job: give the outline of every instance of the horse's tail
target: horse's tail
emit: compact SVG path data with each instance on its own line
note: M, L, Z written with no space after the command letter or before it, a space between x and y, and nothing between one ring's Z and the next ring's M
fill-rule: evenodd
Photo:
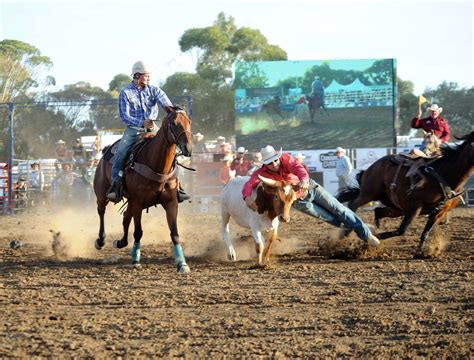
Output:
M359 194L360 193L360 189L361 179L364 172L365 171L359 171L361 172L357 173L355 178L358 184L358 186L353 186L344 188L339 191L336 196L337 200L342 203L351 201L355 199Z
M342 203L347 202L349 202L353 200L358 196L360 192L360 188L347 187L342 189L337 193L336 197L338 201Z

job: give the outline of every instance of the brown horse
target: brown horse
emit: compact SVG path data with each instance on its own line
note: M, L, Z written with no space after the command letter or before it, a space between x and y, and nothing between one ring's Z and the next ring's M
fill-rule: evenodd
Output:
M414 188L412 179L405 176L410 167L399 166L396 155L387 155L378 160L359 176L360 189L350 188L344 190L336 196L340 202L350 201L348 206L354 211L371 201L381 201L385 207L377 208L375 213L376 221L384 217L404 217L398 230L383 232L376 236L380 239L386 239L391 237L403 235L415 217L419 215L428 215L428 220L422 233L417 256L422 256L426 249L428 237L433 227L446 217L447 213L458 204L464 185L472 174L474 170L474 132L471 133L460 138L465 142L452 147L445 145L441 146L442 157L436 159L421 168L423 176L422 186Z
M126 166L124 196L129 200L123 216L123 236L121 240L114 242L114 247L123 248L128 245L128 231L132 216L134 220L134 244L132 248L132 263L138 267L140 263L140 240L143 233L141 223L142 210L160 203L165 211L171 238L174 245L173 254L179 273L185 273L190 271L185 259L180 243L177 227L178 203L177 195L178 187L178 181L176 177L176 153L177 147L183 156L190 157L193 149L193 138L190 130L191 122L185 111L174 107L174 111L169 113L164 119L160 129L154 138L144 140L144 144L140 151L134 154L133 161ZM105 197L111 182L111 162L105 159L110 157L106 153L99 162L94 179L94 188L97 199L97 208L100 219L99 236L95 243L96 248L100 250L105 244L104 214L109 200Z
M324 104L324 97L320 94L314 94L312 95L307 95L306 98L307 101L310 114L310 121L315 123L316 119L316 114L317 110L321 108L325 111L328 116L329 114Z

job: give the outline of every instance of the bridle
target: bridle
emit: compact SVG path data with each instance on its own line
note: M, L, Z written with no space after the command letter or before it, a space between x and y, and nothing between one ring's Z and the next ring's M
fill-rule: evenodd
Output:
M177 117L178 112L179 113L187 114L184 110L175 110L177 111L168 113L167 118L168 122L167 123L167 130L171 133L173 140L174 141L169 142L167 137L165 135L165 140L167 144L168 148L169 147L174 144L179 148L182 153L182 151L179 142L180 137L186 134L187 133L191 134L191 131L185 129L181 131L177 136L174 128L171 124L171 122L175 119L171 119L174 113Z

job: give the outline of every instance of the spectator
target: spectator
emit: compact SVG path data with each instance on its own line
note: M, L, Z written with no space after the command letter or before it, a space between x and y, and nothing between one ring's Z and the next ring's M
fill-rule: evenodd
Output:
M96 170L96 166L94 164L94 159L89 159L86 163L86 165L83 170L82 173L82 177L86 186L86 196L88 200L92 200L94 195L93 184Z
M91 155L93 159L97 159L99 158L100 148L100 142L98 137L96 137L94 142L92 143L91 148L92 150Z
M194 133L193 141L193 145L194 145L193 149L193 153L207 153L207 149L204 140L203 142L204 135L199 132L195 134Z
M67 156L67 150L66 143L62 140L58 140L58 141L56 144L55 152L56 158L59 163L61 163L65 161Z
M253 174L256 170L262 166L262 156L260 152L258 152L254 154L253 161L251 162L251 166L247 174L249 176Z
M28 187L27 180L26 176L22 175L20 175L17 181L13 186L14 209L26 209L28 202Z
M235 173L236 172L231 169L231 164L233 160L232 155L228 154L222 159L223 165L220 170L219 175L219 181L224 184L226 184L232 179L235 177Z
M217 139L217 144L216 149L218 153L220 153L225 154L228 150L228 146L226 142L226 138L223 136L218 136Z
M422 128L426 133L430 133L433 131L440 141L443 143L448 141L450 137L450 130L447 121L440 117L440 115L444 108L438 106L436 103L427 108L428 117L424 118L421 118L422 112L420 106L416 117L412 119L411 127L417 129ZM421 146L420 150L424 150Z
M352 180L351 176L353 169L350 158L345 155L345 149L341 147L337 147L335 151L336 155L336 175L339 180L339 191L343 188L348 187L352 185Z
M32 189L38 190L39 191L43 191L44 187L44 174L40 169L40 164L37 162L33 162L30 166L32 170L30 171L29 176L29 183Z
M237 157L232 161L231 166L231 170L234 170L236 176L246 176L251 166L250 162L245 158L245 155L248 151L243 147L239 147L237 150Z
M75 174L73 172L72 164L69 162L64 162L60 171L56 177L55 180L60 197L64 200L68 199L72 197L72 193L71 189L74 183L75 178Z
M34 207L36 200L42 199L42 194L44 187L44 173L40 169L40 165L37 161L31 164L31 170L29 174L30 196L30 204Z
M73 156L73 160L76 166L79 168L83 166L85 161L85 151L80 138L76 138L74 145L72 146Z
M295 157L295 160L303 166L308 173L309 175L309 170L307 165L304 162L305 157L302 153L298 153Z

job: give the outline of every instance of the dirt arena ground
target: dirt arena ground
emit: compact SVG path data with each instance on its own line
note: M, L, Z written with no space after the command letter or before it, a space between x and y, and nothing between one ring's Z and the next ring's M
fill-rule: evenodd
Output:
M218 214L193 214L185 205L180 213L179 226L185 252L192 273L178 276L171 255L171 245L161 209L153 209L144 216L144 237L142 243L142 268L131 268L129 250L112 249L112 240L120 238L121 221L116 208L109 207L106 215L107 245L101 252L94 249L98 220L93 206L77 209L52 210L0 217L1 286L0 291L1 307L0 358L74 357L85 358L177 357L184 358L323 358L409 358L466 359L474 357L474 272L474 209L459 208L454 211L449 223L439 228L432 241L441 254L429 260L414 260L413 255L425 218L419 218L405 236L386 241L380 249L359 254L357 258L341 259L343 253L335 246L337 230L295 211L291 223L282 225L271 266L264 270L250 269L254 262L254 244L247 231L233 226L231 230L239 261L231 263L226 260L226 251L220 236ZM59 259L52 251L53 232L60 232L62 254ZM384 220L383 229L398 226L398 220ZM15 251L8 245L13 240L19 240L23 245ZM370 223L372 213L365 211L360 214Z

